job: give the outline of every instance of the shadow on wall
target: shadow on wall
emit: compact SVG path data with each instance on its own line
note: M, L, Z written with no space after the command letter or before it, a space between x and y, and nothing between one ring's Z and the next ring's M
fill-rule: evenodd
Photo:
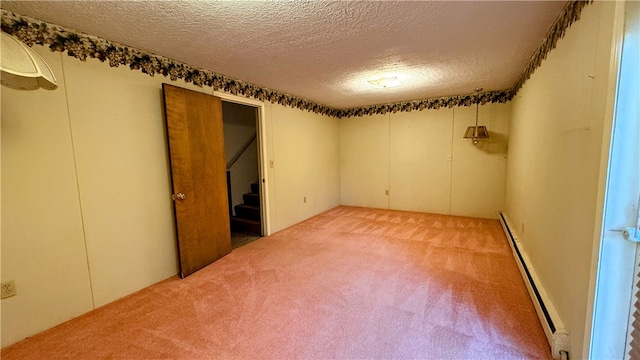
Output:
M480 150L488 154L501 154L506 155L508 148L508 137L503 134L489 131L489 139L481 139L476 146Z

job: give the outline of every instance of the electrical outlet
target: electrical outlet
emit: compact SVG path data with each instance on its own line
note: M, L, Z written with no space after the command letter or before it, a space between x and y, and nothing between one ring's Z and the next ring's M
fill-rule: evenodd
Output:
M521 234L524 234L525 230L525 226L524 221L521 225Z
M306 197L303 197L303 203L306 203L307 200Z
M16 295L16 287L14 279L9 281L1 283L1 299L3 299L11 297Z

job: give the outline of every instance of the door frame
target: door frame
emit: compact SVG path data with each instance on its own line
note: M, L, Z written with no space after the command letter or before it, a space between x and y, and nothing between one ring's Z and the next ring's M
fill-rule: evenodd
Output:
M592 353L594 324L594 319L596 315L596 302L598 283L598 275L600 267L601 250L605 232L613 229L605 229L604 224L605 206L613 140L613 129L615 117L616 98L618 85L618 77L624 37L625 9L625 1L615 2L613 27L612 32L612 48L609 66L609 81L605 109L605 117L603 125L603 138L601 152L601 161L599 175L594 234L592 245L592 253L590 277L584 328L582 354L589 357Z
M257 119L256 130L258 142L257 146L258 150L260 198L261 212L261 227L263 237L271 235L269 197L267 169L268 160L267 151L267 136L266 113L266 107L264 102L240 96L217 91L213 91L212 95L220 98L224 101L252 107L257 109Z

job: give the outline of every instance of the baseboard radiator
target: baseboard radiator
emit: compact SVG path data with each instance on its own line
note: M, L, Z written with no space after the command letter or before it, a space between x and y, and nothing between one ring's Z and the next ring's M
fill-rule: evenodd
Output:
M506 216L501 212L500 219L505 234L512 249L513 255L517 264L544 331L551 348L552 355L554 359L568 359L569 351L569 335L560 318L555 308L547 295L539 280L532 266L526 253L520 244L516 233L510 229L512 229Z

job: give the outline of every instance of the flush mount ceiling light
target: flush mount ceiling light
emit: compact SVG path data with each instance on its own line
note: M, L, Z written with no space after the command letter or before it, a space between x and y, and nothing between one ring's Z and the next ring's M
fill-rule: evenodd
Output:
M485 138L489 138L489 134L486 126L478 126L478 115L480 99L480 92L484 89L480 88L476 88L476 109L475 126L469 126L466 130L463 138L469 138L473 139L474 145L478 145L479 139Z
M56 79L52 71L43 59L34 51L16 38L1 31L0 62L0 81L2 85L19 90L35 90L41 88L52 90L57 88Z
M394 77L384 77L372 80L368 80L369 83L374 86L380 88L387 88L397 86L401 84L401 83L397 76L392 76Z

